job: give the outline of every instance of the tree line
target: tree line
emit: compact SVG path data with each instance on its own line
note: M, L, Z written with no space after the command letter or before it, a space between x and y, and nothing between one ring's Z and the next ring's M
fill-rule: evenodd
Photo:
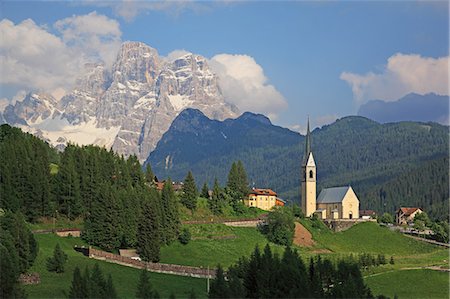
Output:
M216 273L216 277L211 286L208 298L374 298L369 287L365 284L360 270L357 263L350 259L342 259L334 263L330 260L319 256L311 258L308 265L302 260L297 251L287 246L281 257L272 253L270 246L266 245L262 253L257 246L249 259L243 257L228 269L226 275L219 264Z
M29 229L22 214L2 211L2 215L0 215L0 267L1 271L0 278L0 298L24 298L25 294L18 281L20 274L26 272L33 264L38 253L38 245L32 233Z

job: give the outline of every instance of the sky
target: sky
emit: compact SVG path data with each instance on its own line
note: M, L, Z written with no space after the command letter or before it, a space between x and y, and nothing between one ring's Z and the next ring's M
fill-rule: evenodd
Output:
M101 60L111 65L122 41L141 41L154 48L163 56L172 57L186 50L206 57L213 70L218 73L225 98L243 111L251 111L268 115L273 123L303 132L309 115L313 127L333 122L337 118L356 114L360 105L372 99L393 101L411 92L423 94L431 92L448 96L449 28L449 5L447 1L250 1L162 1L68 1L64 2L36 1L0 1L0 98L3 103L19 100L25 92L44 90L59 97L70 89L83 63L94 60Z

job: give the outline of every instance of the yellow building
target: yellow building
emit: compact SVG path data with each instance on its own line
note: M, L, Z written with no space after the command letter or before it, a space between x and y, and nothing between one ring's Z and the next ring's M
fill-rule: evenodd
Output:
M301 194L302 210L307 218L314 214L315 214L322 219L359 219L359 201L354 191L350 186L344 187L324 188L316 199L316 177L317 173L316 166L311 148L311 139L309 125L309 119L308 121L305 145L305 153L303 157L301 175Z
M276 193L270 189L259 189L253 188L246 199L244 199L244 204L249 207L254 207L259 208L265 210L269 210L276 206L284 206L284 201L278 198Z

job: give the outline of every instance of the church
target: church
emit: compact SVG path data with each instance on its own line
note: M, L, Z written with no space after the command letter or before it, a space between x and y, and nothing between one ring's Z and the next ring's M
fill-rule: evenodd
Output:
M320 193L318 197L316 197L316 179L317 173L316 166L312 150L311 149L311 140L309 124L309 119L308 119L305 149L305 152L303 157L301 175L301 192L302 210L307 218L315 214L321 219L359 219L359 201L351 186L336 187L330 188L324 188Z

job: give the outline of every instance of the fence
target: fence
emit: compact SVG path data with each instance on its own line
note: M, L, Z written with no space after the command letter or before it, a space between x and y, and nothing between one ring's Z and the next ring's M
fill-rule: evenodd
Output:
M200 267L196 267L180 265L159 263L146 262L128 257L122 256L115 254L99 250L89 247L89 257L95 259L123 265L140 269L146 269L149 271L153 272L185 276L203 278L215 278L216 269L207 269Z

